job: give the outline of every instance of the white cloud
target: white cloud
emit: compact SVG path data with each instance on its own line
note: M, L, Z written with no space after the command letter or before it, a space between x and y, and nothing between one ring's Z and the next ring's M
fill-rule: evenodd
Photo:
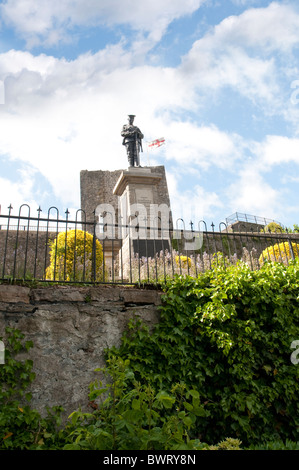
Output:
M299 139L282 136L273 135L269 135L261 142L249 142L248 146L254 156L249 163L245 162L243 166L238 170L235 182L229 186L227 193L228 200L232 211L238 211L273 219L283 220L289 215L298 214L298 200L297 196L290 197L290 189L287 183L292 183L297 182L298 178L296 173L291 176L289 164L297 165L299 171ZM279 168L275 178L275 184L272 179L273 173L278 165ZM289 202L286 204L286 197Z
M220 130L214 125L208 126L201 126L195 123L185 122L164 122L165 132L167 132L167 146L165 152L166 158L176 161L183 166L188 165L191 172L195 168L200 168L207 169L212 166L224 169L230 169L236 159L240 156L238 148L240 144L240 140L238 136L234 135L230 135Z
M194 230L203 229L198 225L200 220L205 220L209 218L213 218L216 210L224 208L224 203L219 196L216 191L210 191L199 185L195 185L192 190L183 190L179 187L180 179L175 175L167 173L167 179L173 217L174 228L183 228L190 231L190 221L194 222ZM183 218L184 224L179 220Z
M186 0L182 2L178 0L165 0L161 3L157 0L128 0L124 1L118 0L86 0L82 3L82 0L38 0L7 0L0 9L2 19L5 23L14 27L27 41L29 46L33 46L41 42L50 45L70 39L69 34L75 26L90 26L127 24L135 30L149 32L152 41L160 40L161 36L165 31L169 23L179 17L190 14L197 10L205 0Z
M0 209L1 214L7 214L9 205L12 203L13 210L11 214L16 215L19 213L19 209L22 204L27 204L31 207L35 207L38 208L38 204L35 199L32 195L35 194L34 187L34 178L30 170L23 170L19 172L17 181L12 181L7 178L0 177L0 202L1 200ZM21 214L27 216L28 214L28 209L24 208Z
M227 90L227 87L252 101L264 104L263 112L270 113L274 108L275 112L280 109L284 98L279 82L278 60L284 53L287 57L293 47L297 47L299 43L298 29L299 25L299 14L289 5L284 5L274 2L265 8L254 8L247 10L239 16L232 16L225 19L202 38L196 41L189 52L184 57L179 72L184 76L192 88L196 87L200 92Z
M127 119L127 114L133 113L137 115L136 122L145 134L146 141L164 134L167 142L165 157L170 161L183 165L190 163L195 167L207 168L212 165L228 169L239 155L237 147L239 137L222 132L215 126L202 126L192 123L177 121L163 110L179 111L193 108L195 97L175 69L145 66L129 67L130 58L124 58L121 45L93 54L85 54L72 62L43 55L34 57L30 53L11 51L0 56L0 76L5 77L6 103L0 113L1 130L0 143L0 153L10 155L11 160L19 160L31 164L49 180L57 197L76 205L79 173L81 169L112 169L127 167L125 148L121 146L120 129ZM144 164L147 157L143 153Z
M298 44L298 38L299 16L295 9L290 5L277 2L273 2L265 8L252 8L247 10L239 16L231 16L227 18L214 28L213 34L219 46L231 44L237 44L240 46L258 47L261 54L276 50L286 51Z
M256 146L256 152L260 159L260 164L266 169L271 169L275 165L280 165L292 162L299 165L299 138L291 138L283 136L271 135L273 136L267 136L264 142Z
M147 141L164 135L167 144L160 150L171 172L169 183L172 202L178 213L192 209L205 218L226 207L225 212L247 212L263 216L277 218L277 211L281 211L281 194L268 183L264 174L275 165L289 162L298 163L298 140L269 135L262 143L246 143L255 156L253 169L242 163L246 141L237 134L225 132L215 125L205 122L202 105L206 97L206 91L211 91L208 98L228 86L254 101L263 101L277 109L280 102L276 58L268 55L271 50L286 51L299 41L294 32L299 17L291 7L274 3L265 9L250 10L239 16L225 20L204 37L195 43L178 68L142 66L134 54L142 49L147 39L142 33L127 52L124 41L93 54L85 54L72 61L12 50L0 55L0 79L5 81L6 104L0 108L0 153L9 155L12 160L29 163L52 184L54 195L67 205L79 206L79 170L114 169L125 168L127 164L125 149L121 144L120 130L130 112L136 114L136 123L144 133ZM15 26L29 39L48 40L50 34L58 34L60 25L67 21L69 31L73 25L101 21L108 23L126 22L135 28L140 22L140 29L155 34L150 24L159 16L159 2L140 2L131 2L137 9L136 17L123 16L125 4L117 2L87 2L81 19L79 12L84 3L74 2L70 3L69 18L63 9L66 3L48 2L48 7L31 10L34 2L26 1L28 11L17 10L13 18L11 9L17 3L10 0L6 4L6 21L13 20ZM237 181L229 187L228 196L230 207L225 206L223 198L203 181L203 174L213 168L235 173ZM165 25L174 18L194 11L202 1L179 2L171 0L169 11L165 17ZM3 179L1 197L7 191L15 194L16 200L22 202L30 196L29 180L20 186ZM200 181L192 190L177 190L183 176L197 175ZM41 21L38 27L26 30L26 17L37 20L41 14ZM279 33L284 34L284 41L276 39L278 18L281 23ZM198 121L186 121L185 111L191 111ZM150 164L161 163L161 158L152 154ZM161 33L163 17L156 30ZM142 154L143 164L147 164L146 154ZM60 21L53 20L60 10Z
M261 1L259 0L231 0L232 3L237 5L240 6L250 6L256 4L257 4Z
M77 197L79 173L81 169L113 169L127 166L125 150L121 145L120 129L127 119L127 114L134 112L138 117L140 126L150 131L153 123L157 126L153 116L160 106L183 106L187 90L181 87L181 93L175 93L176 87L180 85L172 69L141 67L130 68L125 65L121 47L104 50L94 55L86 54L71 62L44 56L33 57L30 53L11 51L0 56L0 76L5 79L6 103L0 110L1 133L0 140L0 153L10 155L11 159L30 163L50 181L57 197L74 202ZM113 155L112 159L106 156Z
M277 217L285 215L282 203L283 197L280 190L273 188L265 179L259 171L254 165L250 165L243 168L236 179L235 183L229 186L227 193L231 210L231 212L243 212L254 215L269 218L277 219Z
M282 179L283 184L294 183L299 183L299 176L289 175L287 174L283 176Z

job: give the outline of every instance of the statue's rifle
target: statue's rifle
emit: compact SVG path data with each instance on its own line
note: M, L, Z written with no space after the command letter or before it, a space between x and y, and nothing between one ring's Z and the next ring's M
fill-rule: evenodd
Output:
M138 168L140 165L140 147L142 151L142 145L140 142L140 146L139 148L138 136L138 132L139 131L135 132L135 141L136 147L137 163L136 161Z

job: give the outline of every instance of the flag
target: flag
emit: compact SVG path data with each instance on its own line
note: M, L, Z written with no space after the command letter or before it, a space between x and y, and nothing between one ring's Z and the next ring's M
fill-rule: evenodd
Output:
M165 140L162 136L162 138L157 139L150 142L148 142L148 147L154 148L155 147L159 147L164 144L165 144Z

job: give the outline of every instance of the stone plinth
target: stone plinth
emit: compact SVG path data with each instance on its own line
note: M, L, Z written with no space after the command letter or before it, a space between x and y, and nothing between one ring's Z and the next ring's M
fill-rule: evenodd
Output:
M113 194L119 196L119 210L120 222L125 225L130 224L134 224L134 219L138 213L138 223L140 227L151 227L158 226L159 217L158 210L161 204L165 204L164 211L168 213L167 219L163 224L167 226L169 222L170 209L168 204L168 200L162 201L158 194L157 187L162 178L162 174L152 173L150 168L132 168L122 172L113 190ZM143 239L148 237L146 230L140 230L139 237Z
M130 185L133 189L142 185L143 187L148 186L152 189L152 187L158 183L162 178L162 174L152 173L150 168L130 168L127 170L123 170L113 190L113 194L121 196L126 188Z
M113 194L119 196L119 215L121 228L119 233L123 241L121 252L124 267L123 274L125 275L126 269L137 254L139 258L146 257L153 257L163 249L168 251L170 247L169 232L171 216L168 191L162 197L158 190L158 186L162 179L162 175L153 171L148 168L131 168L121 173L117 182L113 190Z

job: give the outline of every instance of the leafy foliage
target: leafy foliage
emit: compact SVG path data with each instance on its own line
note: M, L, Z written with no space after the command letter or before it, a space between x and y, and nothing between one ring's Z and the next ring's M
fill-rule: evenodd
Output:
M104 385L100 379L91 384L89 398L94 409L93 413L83 413L79 410L73 412L65 426L61 426L60 416L62 408L58 406L49 411L45 419L27 404L32 396L25 391L34 378L31 361L18 361L15 356L33 347L31 342L22 343L24 337L19 330L7 328L5 341L7 345L5 366L0 368L1 387L0 396L0 450L59 450L139 450L148 449L165 450L169 449L194 450L209 449L208 445L196 439L191 440L189 434L199 410L198 391L191 389L187 391L185 387L178 384L173 386L170 393L161 390L157 392L149 385L145 385L135 382L133 388L127 386L134 378L128 362L119 358L112 358L106 367L98 370L106 380ZM241 443L228 440L218 445L229 450L238 447ZM213 446L212 450L218 450L218 446Z
M299 233L299 225L297 224L293 224L293 228L289 227L287 228L283 228L279 223L273 222L271 222L267 225L262 229L261 228L261 232L282 233Z
M278 440L279 441L274 441L268 442L262 445L253 445L249 446L248 450L295 450L299 450L299 442L297 441L298 442L291 441L287 439L285 442Z
M224 267L219 264L197 278L178 277L167 285L159 322L152 333L138 321L130 324L129 330L123 337L121 346L107 351L107 357L116 356L129 361L136 380L169 393L174 383L181 383L198 392L198 412L192 436L211 444L231 436L240 439L246 445L276 440L297 440L299 423L298 416L299 369L290 360L290 344L299 337L299 264L298 259L287 266L277 263L267 263L258 271L251 271L246 264Z
M109 366L98 370L108 379L105 386L100 380L91 384L89 397L96 410L92 413L84 413L77 411L71 414L69 422L65 430L67 443L64 447L64 450L180 450L200 449L208 447L197 439L191 440L189 436L189 430L193 427L197 416L200 412L199 395L197 391L192 389L187 391L185 386L178 384L174 384L169 392L162 390L157 391L150 385L146 384L142 385L134 381L134 375L129 366L129 361L114 357L107 361ZM128 382L132 382L134 386L128 388ZM100 396L100 404L95 403Z
M299 225L297 224L293 224L293 228L287 228L287 231L289 233L299 233ZM283 230L284 233L286 230Z
M276 232L280 233L284 230L283 229L280 224L279 224L275 222L270 222L270 223L266 225L262 230L261 228L261 232L272 232L270 233Z
M31 398L31 394L26 392L27 388L36 376L32 370L33 365L32 361L27 359L24 361L17 359L17 355L22 352L27 351L33 346L31 341L24 342L24 335L18 330L13 328L7 327L5 331L6 335L5 340L5 364L0 366L0 449L5 450L16 450L48 448L58 445L59 439L59 435L57 432L57 427L60 423L60 419L61 407L54 407L52 410L48 409L48 416L43 419L36 410L32 410L28 404Z
M50 242L50 264L46 271L46 279L52 280L69 281L89 281L93 280L98 281L102 280L103 276L103 255L102 246L98 240L94 240L93 236L89 233L81 230L76 229L59 233L56 239Z
M244 262L233 266L224 265L224 261L218 258L212 269L195 278L178 276L167 284L160 313L160 321L151 332L139 320L131 321L119 348L114 347L106 351L107 367L98 370L103 376L91 384L89 399L95 411L88 413L74 411L65 426L58 431L60 408L55 409L44 419L25 403L31 398L25 391L34 378L31 361L17 361L14 356L33 347L31 342L23 342L23 334L11 329L7 329L5 365L0 366L0 449L51 449L164 450L187 449L233 450L242 448L275 450L281 449L292 450L298 448L298 417L299 367L291 362L291 344L299 338L299 260L291 261L287 264L266 262L260 270L252 271Z

